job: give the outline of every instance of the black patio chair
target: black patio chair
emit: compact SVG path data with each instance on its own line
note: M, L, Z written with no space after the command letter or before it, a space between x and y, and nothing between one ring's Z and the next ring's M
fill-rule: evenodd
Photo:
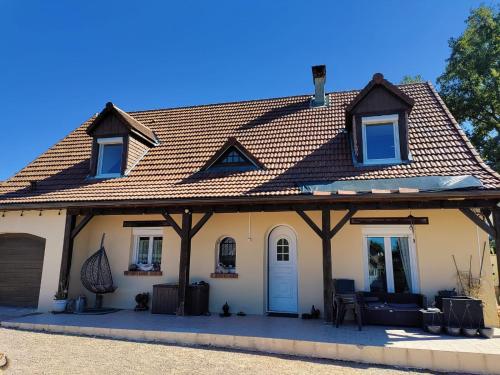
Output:
M333 315L335 318L335 322L337 329L343 322L347 311L351 310L353 313L358 325L358 329L361 330L362 324L360 311L357 302L356 297L355 284L354 280L348 279L333 279L333 292L334 300Z

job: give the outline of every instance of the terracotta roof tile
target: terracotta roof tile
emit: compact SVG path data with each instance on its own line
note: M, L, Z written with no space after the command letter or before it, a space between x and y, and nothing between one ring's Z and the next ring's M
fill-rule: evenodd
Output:
M39 202L200 198L299 194L298 184L302 183L341 180L407 177L435 175L457 175L470 174L481 180L486 189L500 189L500 176L487 167L482 161L431 85L425 83L398 86L403 93L415 101L409 120L410 150L414 161L408 164L380 167L354 167L345 126L345 108L359 92L355 91L330 93L330 106L323 108L309 108L310 95L190 107L133 112L127 114L146 126L156 135L161 144L150 150L126 177L104 180L88 179L91 138L85 131L95 118L90 119L10 179L0 184L0 204ZM230 137L234 137L265 166L265 170L225 173L199 172L205 164ZM36 193L28 190L30 180L38 180Z

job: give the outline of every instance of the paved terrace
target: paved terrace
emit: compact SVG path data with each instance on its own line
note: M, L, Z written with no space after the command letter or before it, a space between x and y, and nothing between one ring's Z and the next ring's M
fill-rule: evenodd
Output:
M228 318L222 318L217 315L205 317L181 317L123 310L118 312L105 315L44 314L8 317L1 322L2 327L126 339L170 343L185 345L204 345L285 354L344 360L446 371L455 371L479 373L500 373L500 331L496 329L496 337L492 339L453 337L445 335L435 336L418 329L394 328L375 326L365 326L360 333L355 325L347 324L338 329L319 320L306 320L248 315L244 317L233 316Z

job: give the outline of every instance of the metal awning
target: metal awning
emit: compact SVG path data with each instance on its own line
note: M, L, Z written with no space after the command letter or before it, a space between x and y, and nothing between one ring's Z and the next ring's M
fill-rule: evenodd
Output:
M327 193L336 193L339 191L352 191L358 193L367 193L376 190L386 190L397 191L401 189L413 189L422 192L435 192L453 190L480 188L484 186L481 181L475 177L470 175L462 175L458 176L430 176L403 178L382 179L350 180L336 181L329 183L310 183L298 185L302 194Z

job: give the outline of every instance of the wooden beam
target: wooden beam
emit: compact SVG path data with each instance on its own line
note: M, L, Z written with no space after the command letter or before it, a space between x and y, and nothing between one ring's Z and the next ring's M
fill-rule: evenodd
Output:
M407 217L372 217L350 218L350 225L429 225L429 217L417 217L409 216Z
M177 315L186 315L187 311L186 305L189 282L190 265L191 245L191 237L190 235L192 223L192 214L187 209L182 216L181 245L179 268L179 278L178 301Z
M123 223L123 227L160 227L171 226L170 223L165 220L145 220L141 221L124 221Z
M92 212L97 215L161 214L165 212L172 214L181 214L186 207L193 213L205 213L209 211L216 213L255 212L290 212L299 210L304 211L315 211L327 208L333 211L343 211L353 209L360 210L390 210L447 209L470 208L490 208L498 203L497 199L437 200L426 199L422 197L419 201L389 201L366 202L362 201L356 202L347 202L334 200L317 202L313 200L318 196L305 197L297 195L301 200L264 202L251 199L244 200L240 199L239 202L213 203L201 204L194 200L184 204L164 201L156 201L134 205L125 203L102 207L86 206L74 207L67 209L70 214L80 215ZM33 206L33 211L41 208ZM13 206L4 210L12 210Z
M176 222L170 215L168 212L162 212L162 214L166 220L169 225L175 230L178 235L182 238L182 234L183 232L182 230Z
M460 211L480 228L483 230L489 235L495 238L496 238L496 233L495 228L491 227L469 208L460 208Z
M71 239L74 239L80 232L90 221L94 216L92 213L87 213L83 218L73 230L72 229L71 235Z
M329 235L330 239L333 238L354 215L357 211L356 209L350 209L344 216L334 228L329 231Z
M303 211L299 209L296 210L297 213L310 227L319 237L323 238L324 234L322 231L308 215Z
M322 209L322 250L323 281L324 317L326 322L333 322L333 297L332 274L332 266L331 243L331 237L329 236L331 223L330 222L330 210L326 209Z
M208 212L204 214L204 215L196 224L191 230L190 232L190 236L191 238L194 237L203 226L210 218L213 214L213 212Z
M63 246L61 259L60 274L59 278L58 291L61 292L69 286L69 276L71 265L72 256L73 250L73 240L71 234L75 227L76 219L76 215L67 215L66 216L64 237L63 238Z

